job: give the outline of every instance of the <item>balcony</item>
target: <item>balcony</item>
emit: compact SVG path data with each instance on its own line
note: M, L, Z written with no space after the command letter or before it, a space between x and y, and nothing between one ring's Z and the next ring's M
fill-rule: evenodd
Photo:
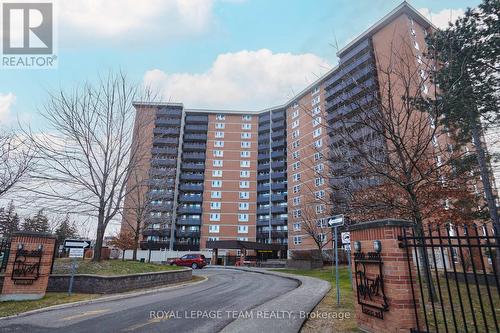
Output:
M165 137L155 137L153 140L153 144L158 145L177 145L178 143L178 138L174 137L169 137L163 138Z
M257 226L269 226L269 219L257 219Z
M275 130L279 130L284 128L285 126L285 121L277 121L272 123L272 127L273 131Z
M284 110L282 111L274 111L272 114L272 120L275 121L280 120L285 118L285 112Z
M181 180L196 181L203 181L204 179L204 174L202 173L193 173L195 174L189 173L181 173L180 178Z
M270 154L268 153L258 153L258 159L261 160L269 160L270 158Z
M203 163L184 163L184 161L181 165L181 169L185 170L189 170L204 171L205 169L205 164Z
M152 200L157 199L168 199L172 200L174 197L174 193L165 191L165 192L154 191L150 191L148 194L148 198Z
M257 198L257 203L261 204L264 203L268 203L269 201L269 195L264 196L262 195L258 195Z
M179 202L184 203L201 203L203 199L201 194L197 194L189 195L181 194L179 197Z
M206 115L186 115L185 120L186 124L197 123L201 123L205 124L208 123L208 116Z
M199 244L195 244L189 241L187 242L185 242L178 241L174 243L174 245L173 249L176 251L198 251L200 250L200 246Z
M277 230L272 230L271 233L271 237L274 238L286 238L288 237L288 233L287 231Z
M173 187L175 184L175 180L172 179L172 180L165 178L163 179L149 179L146 183L149 185L159 187Z
M257 209L256 213L260 215L265 214L269 214L270 207L260 207L262 208L257 208Z
M207 132L208 128L208 125L192 124L188 124L186 125L185 126L185 132Z
M202 151L206 150L206 143L192 142L186 142L185 144L184 142L183 149L185 151L191 151L202 150Z
M172 168L176 167L177 163L177 160L175 159L152 159L151 162L151 166L154 167L172 167Z
M172 203L168 203L156 204L151 203L149 210L152 212L171 212L173 208L173 204Z
M187 217L189 218L178 218L176 224L179 225L194 225L198 226L201 225L201 218L193 218Z
M141 241L140 244L140 249L145 250L151 249L152 250L168 249L169 247L169 241Z
M184 141L205 141L207 140L207 136L206 134L190 133L186 133L184 136Z
M180 119L156 119L155 121L155 125L158 126L180 126L181 122Z
M279 158L284 158L285 156L285 151L283 150L279 150L281 151L274 151L271 153L271 157L274 159Z
M274 191L275 190L286 190L287 188L287 184L283 182L279 182L281 183L274 183L271 185L271 189Z
M175 117L181 117L182 113L182 109L180 108L162 108L157 110L157 115Z
M257 181L262 181L269 180L269 174L258 174L257 177Z
M154 229L149 227L144 230L143 229L142 235L145 236L154 236L165 237L169 237L171 233L171 229L169 228Z
M274 172L272 173L271 174L271 178L272 180L276 180L285 179L286 178L286 174L283 172Z
M280 169L284 169L286 167L285 162L284 160L280 161L276 161L271 163L271 166L273 170Z
M260 171L268 171L269 169L269 165L270 167L269 163L265 163L267 164L258 164L257 170Z
M285 205L283 206L279 205L275 205L271 207L271 213L276 214L283 214L287 213L287 206Z
M203 183L199 183L201 184L181 184L179 187L180 190L186 192L194 191L195 192L202 192L203 190Z
M287 225L287 218L282 217L278 217L276 218L272 218L271 221L271 225Z
M200 231L182 230L177 230L176 233L176 237L181 238L199 238L200 236Z
M267 142L265 143L259 144L258 146L258 150L266 150L268 151L270 147L269 148L269 143Z
M187 152L182 154L182 159L185 161L204 161L205 159L205 153L197 152Z
M157 169L153 168L150 170L150 174L152 177L157 176L167 177L170 176L175 177L176 171L176 169L175 168L169 169Z
M199 206L179 206L178 210L176 211L180 214L200 214L202 213L202 209L201 205Z
M163 148L157 147L153 147L151 151L153 155L154 154L169 154L177 156L178 151L177 147L161 147Z
M279 140L277 141L273 141L271 145L271 146L273 149L280 148L284 148L285 146L285 140Z
M264 132L268 132L270 130L270 126L269 124L265 124L263 125L259 125L258 133L259 131L259 133Z
M154 128L153 131L154 134L179 136L180 130L179 128L164 128L158 127L160 128Z
M257 191L260 192L269 192L269 185L258 185L257 187Z
M279 140L284 139L286 135L284 130L281 130L277 131L273 131L271 135L272 140L276 140L275 141Z
M265 239L269 238L269 232L267 231L258 231L256 234L256 238Z
M271 201L274 202L286 202L287 200L287 195L285 194L272 194L271 197Z
M268 146L270 142L270 138L268 133L263 133L265 134L260 134L258 138L258 142L259 146L261 144L268 144Z

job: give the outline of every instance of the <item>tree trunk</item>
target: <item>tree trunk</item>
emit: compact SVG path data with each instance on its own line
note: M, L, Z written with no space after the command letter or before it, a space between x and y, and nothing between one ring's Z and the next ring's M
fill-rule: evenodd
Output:
M480 126L476 119L471 119L471 130L474 141L474 145L476 150L477 162L479 167L481 178L490 216L492 223L495 235L496 236L500 235L500 224L498 210L493 193L491 180L490 177L490 171L486 159L486 154L482 143ZM500 273L500 248L496 248L496 253L493 263L496 267L496 271Z
M96 242L94 248L94 252L93 261L96 262L100 262L101 260L101 253L104 234L105 229L104 222L104 213L100 212L98 218L98 222L96 238Z
M132 260L135 261L137 260L137 251L139 239L139 230L136 230L134 235L134 239L133 252Z

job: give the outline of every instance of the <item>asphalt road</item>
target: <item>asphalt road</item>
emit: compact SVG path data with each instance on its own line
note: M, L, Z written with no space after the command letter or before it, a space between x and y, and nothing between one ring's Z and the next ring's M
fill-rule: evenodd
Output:
M239 316L248 315L248 310L296 288L296 281L275 276L226 269L204 269L195 271L195 275L205 275L209 280L192 286L186 286L166 291L118 300L97 303L39 313L23 317L0 320L0 332L21 332L25 333L52 332L86 332L218 332Z

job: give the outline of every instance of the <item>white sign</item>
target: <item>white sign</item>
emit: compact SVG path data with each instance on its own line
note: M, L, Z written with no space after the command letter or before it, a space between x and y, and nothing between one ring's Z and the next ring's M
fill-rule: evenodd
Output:
M349 251L351 251L351 245L349 244L344 244L343 246L344 250Z
M344 223L344 216L342 215L336 215L328 218L328 223L329 227L331 227L342 226Z
M350 244L350 232L342 232L341 235L342 244Z
M84 254L84 249L82 248L70 248L69 255L70 258L83 258Z
M85 248L90 247L91 242L87 240L65 240L64 245L65 248Z

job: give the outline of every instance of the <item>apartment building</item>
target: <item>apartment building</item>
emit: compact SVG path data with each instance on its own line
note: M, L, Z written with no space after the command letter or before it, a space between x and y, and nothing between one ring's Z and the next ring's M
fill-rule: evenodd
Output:
M336 133L344 124L339 120L357 116L360 103L369 103L380 94L380 86L385 77L380 69L386 67L390 52L403 44L410 45L411 52L405 54L406 60L418 70L422 62L426 34L434 27L418 11L404 2L338 52L339 65L331 70L283 105L260 111L191 109L177 103L135 103L138 120L149 119L149 125L135 129L148 137L140 147L146 151L147 162L141 166L140 179L148 184L140 189L147 199L148 206L141 246L152 248L169 248L179 250L197 250L206 248L207 241L221 240L236 240L285 245L291 250L318 249L309 228L317 228L314 234L325 242L325 249L331 248L326 218L332 214L333 197L341 198L343 193L332 191L330 181L334 186L336 179L328 179L326 175L342 173L343 161L326 161L333 143L341 139ZM433 94L429 82L424 82L420 88L424 94ZM374 179L356 179L360 187L372 185ZM127 228L126 220L133 220L133 208L130 213L126 213L121 227ZM133 206L133 190L125 200L125 208ZM373 105L373 112L379 112L379 105ZM132 188L137 182L136 178L129 181ZM448 141L439 145L450 145Z

